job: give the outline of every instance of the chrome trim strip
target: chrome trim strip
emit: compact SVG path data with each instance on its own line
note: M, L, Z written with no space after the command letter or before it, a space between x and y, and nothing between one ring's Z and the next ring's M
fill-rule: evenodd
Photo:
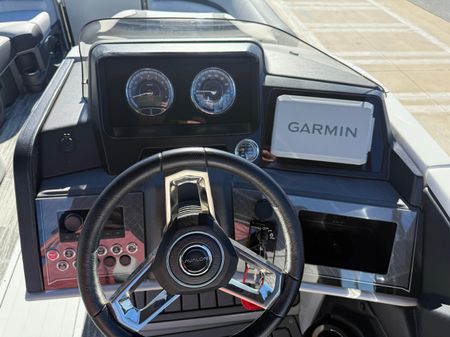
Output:
M396 295L392 295L379 293L372 293L363 291L356 289L344 288L320 284L316 284L307 282L302 282L300 287L300 291L325 295L347 298L364 301L379 303L404 307L414 307L418 305L418 302L416 298L406 297Z
M405 307L414 307L418 305L418 301L416 298L387 294L366 292L354 289L318 284L303 281L300 287L300 292L310 293L333 296L365 301ZM79 289L65 289L63 290L46 291L41 293L26 293L26 300L31 301L47 299L57 299L71 297L79 297ZM135 291L153 291L162 289L156 281L144 281ZM104 286L103 289L106 295L112 295L119 285L110 285L108 286Z
M323 199L290 195L289 198L298 212L304 210L334 214L365 219L378 220L396 223L397 227L392 250L388 269L386 274L377 274L369 272L363 272L338 268L305 264L305 268L303 280L309 282L315 282L319 277L340 280L344 288L357 288L363 291L371 293L375 291L375 286L381 286L394 289L395 288L410 291L412 279L411 277L414 259L414 251L415 247L418 222L418 215L416 211L409 209L400 198L397 202L397 207L378 206L359 204L351 202Z

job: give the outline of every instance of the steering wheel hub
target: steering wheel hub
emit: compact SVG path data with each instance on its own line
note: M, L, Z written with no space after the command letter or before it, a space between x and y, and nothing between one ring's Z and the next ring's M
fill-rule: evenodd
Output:
M217 238L213 232L209 233L206 228L187 232L177 229L179 223L173 223L173 235L168 235L167 250L161 248L159 256L165 257L165 267L156 272L157 276L164 284L171 284L176 287L177 291L188 290L195 288L203 288L214 282L224 271L224 262L227 257L225 254L221 238ZM163 239L162 247L164 247L165 243Z
M184 273L190 276L198 276L202 275L208 271L212 263L212 253L206 245L199 244L195 244L187 247L180 256L179 263L181 268Z

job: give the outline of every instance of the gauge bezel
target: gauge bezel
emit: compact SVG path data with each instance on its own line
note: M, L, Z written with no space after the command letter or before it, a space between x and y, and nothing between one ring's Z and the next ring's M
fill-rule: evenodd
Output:
M260 152L260 148L257 142L252 139L246 138L238 142L235 147L234 152L235 155L240 157L250 162L254 162L259 158ZM243 143L248 143L256 149L256 156L251 160L240 156L238 150Z
M135 112L142 116L148 117L152 117L161 116L169 110L173 103L175 95L173 85L169 78L162 72L154 68L140 68L131 74L127 81L125 89L125 93L128 104ZM141 73L143 72L151 72L156 74L165 81L168 85L168 93L169 91L167 106L165 109L160 108L161 112L157 114L153 114L149 115L141 112L139 108L136 107L134 100L129 94L129 88L133 79L135 78L137 74Z
M232 76L228 72L221 68L217 67L209 67L202 70L197 74L193 80L191 85L190 96L192 102L198 110L202 111L202 112L212 116L217 116L221 115L230 110L230 109L234 104L236 99L237 93L236 85ZM208 71L217 71L222 73L228 80L233 91L231 103L224 109L219 112L213 112L208 110L201 107L196 98L194 93L196 89L195 89L197 82L199 82L202 75Z

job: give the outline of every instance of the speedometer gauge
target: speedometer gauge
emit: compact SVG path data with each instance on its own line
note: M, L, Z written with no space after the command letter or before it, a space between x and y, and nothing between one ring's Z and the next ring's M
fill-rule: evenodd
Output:
M127 83L126 88L126 96L130 107L140 114L147 116L155 116L163 114L171 105L173 101L174 95L173 87L169 79L161 72L155 69L149 68L143 68L132 74Z
M236 91L235 84L231 76L223 70L219 68L211 67L212 68L207 68L198 73L194 79L191 88L191 98L196 107L200 110L208 114L215 115L221 114L228 110L233 104L236 97Z

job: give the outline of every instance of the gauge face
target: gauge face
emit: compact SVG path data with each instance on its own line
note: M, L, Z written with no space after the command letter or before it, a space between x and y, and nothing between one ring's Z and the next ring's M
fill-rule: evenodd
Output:
M173 101L174 95L173 87L169 79L161 72L155 69L149 68L145 68L139 70L132 74L127 83L126 88L126 94L129 105L138 113L147 116L155 116L163 114L168 109L169 109Z
M196 107L200 110L208 114L215 115L221 114L228 110L233 104L236 97L236 91L235 84L231 76L223 70L219 68L211 67L203 70L199 73L197 75L193 81L191 89L191 98Z
M236 145L235 150L235 155L239 156L251 162L255 161L258 158L259 154L259 147L257 143L251 139L243 139Z

